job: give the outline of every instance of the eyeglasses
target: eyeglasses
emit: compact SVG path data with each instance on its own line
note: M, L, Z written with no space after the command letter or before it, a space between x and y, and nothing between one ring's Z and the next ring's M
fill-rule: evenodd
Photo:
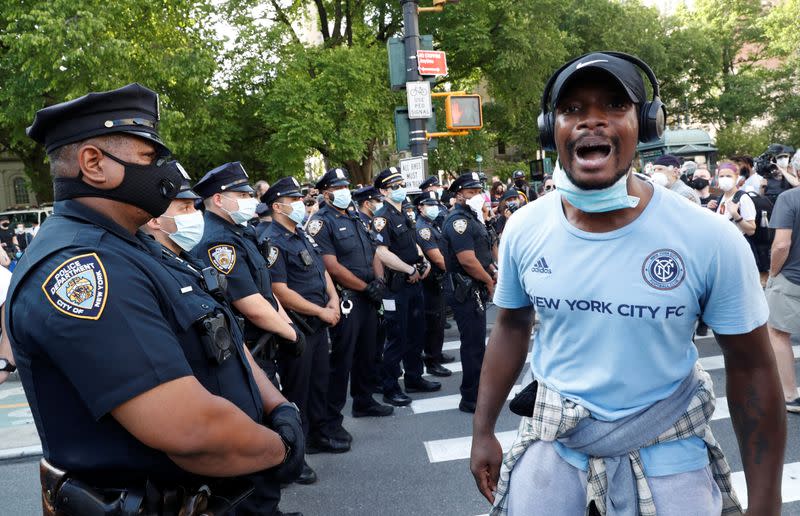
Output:
M547 192L555 190L555 186L545 186L543 190Z
M312 200L308 199L310 200L304 200L304 205L308 207L312 206L316 204L316 201Z
M396 183L388 186L388 188L392 190L396 190L400 188L404 188L406 187L406 183L404 182L399 182L401 183Z

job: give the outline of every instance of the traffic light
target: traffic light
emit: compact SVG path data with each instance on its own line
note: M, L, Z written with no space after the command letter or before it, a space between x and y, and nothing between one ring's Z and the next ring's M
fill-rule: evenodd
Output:
M458 0L432 0L432 3L434 7L440 7L438 6L444 7L445 4L450 3L457 3L460 1Z
M480 95L474 94L468 95L450 95L445 98L446 125L448 129L452 131L475 130L481 129L483 125L482 116L482 100Z

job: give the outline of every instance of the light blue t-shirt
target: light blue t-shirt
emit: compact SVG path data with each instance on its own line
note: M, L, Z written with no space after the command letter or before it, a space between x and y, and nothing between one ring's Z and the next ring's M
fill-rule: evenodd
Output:
M663 188L655 188L651 201L637 219L622 228L608 233L590 233L577 229L565 218L559 193L544 196L519 210L507 223L500 246L499 277L493 303L509 310L533 305L541 320L535 335L530 368L535 378L586 408L599 420L615 420L639 411L671 395L694 366L699 353L691 340L695 323L701 313L706 324L719 334L744 334L766 323L768 311L754 258L743 235L731 222ZM641 456L648 476L661 476L695 470L709 464L704 441L695 437L642 449ZM587 457L556 443L562 457L578 468L586 469Z

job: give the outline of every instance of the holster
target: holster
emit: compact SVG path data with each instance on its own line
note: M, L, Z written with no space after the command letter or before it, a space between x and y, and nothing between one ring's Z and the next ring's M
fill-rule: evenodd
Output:
M457 302L462 303L464 302L472 295L475 283L471 277L460 273L452 273L451 276L452 276L454 297Z
M253 485L242 479L230 479L221 481L215 485L213 490L205 485L195 488L179 487L164 489L160 489L148 482L144 486L116 488L102 488L91 486L56 468L43 459L40 462L40 475L42 488L43 514L48 516L216 516L228 514L242 501L253 492Z

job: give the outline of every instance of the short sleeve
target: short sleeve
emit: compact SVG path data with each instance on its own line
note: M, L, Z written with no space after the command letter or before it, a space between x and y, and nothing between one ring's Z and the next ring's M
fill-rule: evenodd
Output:
M94 418L99 419L121 404L161 384L193 374L174 331L160 308L164 305L151 278L141 271L140 266L116 254L98 252L92 254L46 262L41 270L48 275L39 289L38 274L30 275L23 293L15 299L13 317L15 328L24 327L23 334L33 334L33 339L73 385ZM39 325L25 324L31 320L39 320Z
M317 245L319 252L323 255L332 255L336 256L336 250L333 241L330 224L320 217L315 217L310 220L306 228L307 233L313 238Z
M469 229L469 220L465 218L454 218L447 221L443 230L448 237L448 244L455 254L467 250L475 250L475 244L474 239Z
M391 238L389 228L389 223L387 218L382 216L375 216L372 221L372 227L376 235L378 245L385 246L391 246Z
M794 226L794 221L797 216L797 207L790 202L789 195L781 193L777 198L769 223L769 227L773 229L792 229Z
M514 244L518 237L518 231L508 228L501 239L498 260L498 279L493 299L493 303L501 308L513 309L531 306L531 301L522 283L515 249L518 247Z
M740 201L740 207L739 212L741 217L746 221L751 221L755 220L756 216L756 211L755 206L752 200L748 194L744 194Z
M213 267L226 276L228 285L228 291L231 301L237 301L251 295L260 293L256 281L253 277L248 266L246 251L239 245L232 241L212 241L207 244L206 249L202 250L197 253L198 258L205 264Z
M707 291L703 315L704 322L719 334L732 335L747 333L766 323L768 316L768 310L757 267L751 248L740 231L730 224L723 224L719 232L719 238L715 254L709 257L709 268L707 272Z
M287 283L286 254L279 246L272 244L269 250L269 254L267 262L270 278L273 283Z
M428 251L439 248L437 240L433 230L427 227L423 227L416 230L416 240L418 244L419 244L423 251Z

